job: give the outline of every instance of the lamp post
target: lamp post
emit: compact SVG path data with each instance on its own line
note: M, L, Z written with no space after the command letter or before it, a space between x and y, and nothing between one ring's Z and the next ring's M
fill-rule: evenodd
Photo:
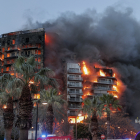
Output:
M82 116L82 114L78 114L76 117L76 122L75 120L76 124L76 140L77 140L77 118L78 116Z
M37 131L38 119L38 101L40 98L40 94L39 96L35 95L37 96L34 96L34 100L37 100L36 105L37 109L36 114L36 125L35 136L35 140L37 140ZM46 105L48 103L46 102L42 102L43 105Z
M138 116L136 120L135 118L135 123L139 123L140 125L140 119L138 119Z

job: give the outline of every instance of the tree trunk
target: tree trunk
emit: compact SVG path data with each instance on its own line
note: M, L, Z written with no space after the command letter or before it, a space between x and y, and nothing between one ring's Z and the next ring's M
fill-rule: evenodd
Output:
M28 130L19 130L19 140L28 140Z
M4 125L5 132L4 136L5 134L4 139L7 140L11 140L11 135L13 124L14 117L13 108L13 102L11 97L9 97L7 103L7 108L4 109L3 115Z
M4 136L4 140L11 140L11 136L12 128L10 129L5 129Z
M54 119L53 108L51 104L50 104L47 109L47 113L46 126L46 130L48 134L52 134L53 130L53 123Z
M107 116L107 139L110 139L110 113L108 111Z
M98 126L98 122L96 114L96 111L94 111L91 119L90 130L92 136L92 140L97 140L97 134Z
M31 98L30 90L28 85L25 85L22 90L21 97L19 99L19 116L16 117L18 117L17 121L15 125L20 129L20 136L19 140L28 140L28 130L31 128L32 124L32 114L33 104Z

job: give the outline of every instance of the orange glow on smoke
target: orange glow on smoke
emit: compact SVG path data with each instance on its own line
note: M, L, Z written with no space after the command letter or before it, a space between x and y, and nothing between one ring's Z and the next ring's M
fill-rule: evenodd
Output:
M88 75L89 73L89 72L84 61L83 62L83 70L85 75Z
M101 69L100 72L100 76L105 76L105 74Z
M46 45L50 42L49 39L48 35L45 33L45 45Z

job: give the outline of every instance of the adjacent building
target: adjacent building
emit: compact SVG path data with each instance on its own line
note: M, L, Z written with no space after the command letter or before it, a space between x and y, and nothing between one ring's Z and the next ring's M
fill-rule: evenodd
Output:
M0 75L2 75L4 73L9 73L12 75L14 75L14 73L12 65L15 61L15 59L19 56L24 56L28 57L32 55L35 55L35 59L38 63L36 66L37 69L39 69L43 67L44 65L44 55L45 37L45 32L43 28L39 28L41 29L30 30L14 32L9 33L5 34L2 34L0 38Z

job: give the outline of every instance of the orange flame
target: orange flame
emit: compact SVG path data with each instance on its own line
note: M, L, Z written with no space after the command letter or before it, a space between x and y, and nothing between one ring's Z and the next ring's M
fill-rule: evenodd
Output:
M117 91L117 87L115 86L113 86L113 89Z
M87 68L85 64L85 62L83 62L83 70L85 75L88 75L89 73Z
M100 76L105 76L105 74L101 69L100 72Z
M3 108L6 109L7 107L7 105L3 105Z
M113 77L115 77L115 73L114 72Z

